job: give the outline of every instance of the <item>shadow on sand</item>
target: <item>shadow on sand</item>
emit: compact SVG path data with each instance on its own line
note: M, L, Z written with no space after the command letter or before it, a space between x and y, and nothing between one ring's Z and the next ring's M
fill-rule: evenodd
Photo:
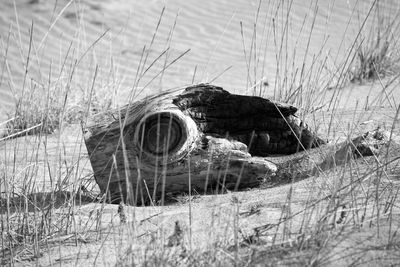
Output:
M75 193L68 191L59 191L55 192L44 192L34 193L27 195L19 195L15 194L14 196L8 198L1 194L0 201L0 214L5 214L8 212L12 213L17 212L26 212L43 211L51 209L54 209L71 206L71 205L76 206L87 204L100 201L98 197L88 193L81 192Z

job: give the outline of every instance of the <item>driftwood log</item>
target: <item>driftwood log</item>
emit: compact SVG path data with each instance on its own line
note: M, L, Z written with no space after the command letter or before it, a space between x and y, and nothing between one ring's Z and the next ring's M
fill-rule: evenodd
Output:
M126 203L133 204L164 199L164 197L194 190L200 192L253 187L265 182L306 176L331 167L344 161L349 150L354 154L366 155L373 153L374 146L364 143L368 134L351 145L339 146L330 157L321 157L321 149L316 153L299 152L326 144L311 131L308 126L295 116L297 109L290 105L278 103L260 97L231 94L219 87L207 84L200 84L185 89L181 92L170 92L138 101L119 110L92 116L84 130L84 136L97 184L110 202L117 203L122 200ZM375 141L383 140L375 132L368 135ZM276 154L282 155L295 154L291 156L267 157Z

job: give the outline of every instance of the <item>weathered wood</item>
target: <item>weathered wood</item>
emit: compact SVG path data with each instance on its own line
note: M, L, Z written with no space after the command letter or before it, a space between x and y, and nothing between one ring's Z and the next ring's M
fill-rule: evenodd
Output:
M370 131L349 140L335 144L326 144L314 149L300 152L290 155L265 158L276 164L277 170L272 176L267 177L263 186L268 187L275 186L282 183L293 182L312 176L316 176L335 167L344 165L352 160L360 159L361 163L368 164L372 166L376 166L378 162L382 167L386 162L394 160L397 165L396 160L400 159L400 137L390 132L383 129L378 128Z
M330 162L324 157L307 161L308 156L298 156L291 160L287 158L281 162L275 158L263 158L275 154L292 154L302 150L320 146L324 141L318 137L300 120L295 116L296 108L289 105L277 103L264 98L231 94L219 87L206 84L201 84L187 88L181 93L171 92L148 98L134 103L119 110L97 115L91 118L85 130L85 139L96 181L103 193L107 193L108 201L115 202L123 201L133 204L144 201L162 199L164 195L172 195L188 191L190 184L192 190L203 192L211 188L215 190L248 188L269 180L283 179L295 173L305 176L340 161L338 157Z
M315 147L325 142L312 133L308 127L295 116L297 109L291 105L274 102L260 97L252 96L237 95L231 94L219 87L203 84L187 88L181 95L180 93L173 101L181 110L195 121L200 131L206 134L225 136L228 135L232 138L240 141L249 146L249 152L254 156L267 156L273 154L291 154L307 148Z

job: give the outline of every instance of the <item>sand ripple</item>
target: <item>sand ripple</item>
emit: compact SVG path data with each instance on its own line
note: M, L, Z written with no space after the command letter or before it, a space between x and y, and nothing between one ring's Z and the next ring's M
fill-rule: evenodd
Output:
M148 53L148 58L146 66L169 46L168 62L190 48L191 52L164 73L162 82L157 78L146 92L153 92L165 88L180 86L191 82L194 70L197 66L196 82L209 81L230 66L233 67L218 79L217 83L241 93L247 92L247 70L241 33L240 21L243 25L246 50L248 55L253 34L256 13L259 1L177 1L125 1L121 0L103 1L88 0L76 2L58 1L56 7L52 1L41 1L37 4L30 4L25 0L18 0L16 4L15 13L12 1L4 2L0 11L1 60L0 97L0 107L10 112L15 104L15 95L23 91L24 79L26 90L56 86L65 87L69 79L72 94L90 89L96 65L100 67L95 88L117 89L125 96L134 83L142 49L146 45ZM351 45L358 28L372 1L364 1L356 7L352 1L335 1L334 5L329 1L319 1L317 6L313 3L296 0L291 7L287 6L279 7L277 1L262 2L257 23L256 49L259 57L251 60L259 60L256 75L251 69L251 80L257 80L266 75L270 83L275 79L276 67L276 56L278 49L274 44L274 29L279 42L286 22L290 21L286 51L296 51L295 65L301 66L315 15L315 23L311 36L308 58L312 58L325 43L324 52L334 59L345 56L346 47ZM149 70L137 87L145 86L157 74L161 71L165 61L165 56ZM400 10L396 0L380 1L381 8L387 16L393 16L394 11ZM150 44L160 13L165 3L166 8L156 38L150 48ZM177 15L177 22L172 38L171 45L167 41ZM33 25L32 44L28 66L27 62L32 24ZM108 29L107 34L92 47L93 43ZM266 64L263 69L264 55ZM350 27L345 31L348 22Z

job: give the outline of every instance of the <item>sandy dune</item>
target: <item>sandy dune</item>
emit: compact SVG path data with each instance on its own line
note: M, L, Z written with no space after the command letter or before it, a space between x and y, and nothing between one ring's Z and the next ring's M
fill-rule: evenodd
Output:
M12 113L16 95L26 91L66 86L71 79L71 94L79 94L91 87L96 65L99 67L95 89L107 92L109 99L117 91L116 103L124 102L134 83L143 48L148 52L147 66L169 47L168 51L150 69L136 87L141 88L162 71L162 67L189 49L188 53L150 84L142 95L191 83L196 68L195 82L207 82L219 77L215 82L234 92L253 93L247 89L248 74L252 83L265 77L270 85L262 94L272 96L274 91L276 71L276 55L280 49L275 43L286 37L284 51L288 51L288 57L295 55L292 73L301 67L303 62L309 62L323 48L321 59L327 56L329 65L333 68L347 56L347 49L351 46L372 1L363 1L355 6L355 1L321 1L304 5L302 1L293 1L293 5L280 7L278 2L261 2L258 18L256 17L259 1L199 1L111 1L107 2L91 1L42 1L12 0L3 2L0 10L1 66L0 93L0 107L3 121L6 113ZM380 6L387 17L391 17L399 7L398 1L380 1ZM245 62L249 60L252 40L256 43L257 59L251 59L251 64L257 60L257 72L253 72L253 64L249 73ZM151 44L158 20L163 11L163 16L154 40ZM253 27L257 18L257 35L253 37ZM289 22L289 30L285 36L285 21ZM244 43L241 34L240 23L243 23ZM306 46L311 35L309 48ZM368 22L366 28L374 21Z
M269 85L264 87L261 95L280 98L277 91L284 83L277 73L277 55L281 52L278 44L283 43L279 70L293 74L299 72L304 61L309 72L317 72L309 66L314 57L327 62L325 72L330 73L346 58L372 1L308 1L294 0L292 5L278 1L262 1L257 19L258 1L165 0L133 1L118 0L108 1L86 0L67 1L23 0L6 0L0 5L0 124L13 114L17 96L35 91L68 92L72 104L87 96L97 72L93 88L99 98L112 100L114 105L126 104L130 90L142 91L135 98L196 82L213 82L232 92L252 94L256 92L247 86L265 77ZM292 213L305 209L309 200L319 199L318 193L327 194L333 191L329 186L337 181L341 168L315 180L307 179L293 185L288 184L268 189L259 189L222 195L194 196L191 212L183 196L182 204L164 207L127 207L128 223L123 225L118 218L117 206L95 203L76 206L75 221L80 240L75 240L77 235L59 235L46 238L42 257L37 258L28 263L42 265L68 264L115 265L124 256L136 257L129 251L143 251L142 244L152 244L154 236L164 238L157 245L163 248L167 236L171 234L176 219L181 221L186 231L190 228L194 247L231 244L238 207L242 213L260 206L260 214L240 217L240 229L250 232L254 226L273 224L281 219L289 193L293 193ZM398 80L383 90L381 83L351 84L339 90L325 88L332 85L324 80L321 84L309 82L311 98L305 94L296 99L300 115L322 136L330 140L344 140L350 131L364 132L378 126L391 129L400 100ZM65 177L67 184L74 184L73 177L96 188L79 126L71 125L49 136L30 136L0 142L0 163L8 176L3 180L10 184L15 194L23 195L21 184L29 178L31 192L52 190L56 186L51 177ZM351 260L338 256L357 253L356 238L344 235L343 250L334 244L323 252L331 262ZM382 12L390 19L400 8L400 3L395 0L378 1ZM136 85L138 68L146 59L143 70L151 66ZM399 256L397 252L376 247L377 254ZM161 75L162 69L189 49L187 53ZM354 171L367 171L376 167L361 163ZM56 210L68 214L71 207L63 198L65 207ZM157 33L152 41L161 12L163 15ZM366 190L375 186L369 177L372 182L359 190ZM390 182L398 185L398 177L393 175ZM374 21L367 21L365 28L373 27ZM328 204L322 203L318 208L323 212ZM75 192L79 189L66 187L63 189ZM256 20L257 35L253 35L254 24ZM102 218L95 218L96 212L104 214ZM244 42L241 33L241 21L243 25ZM383 85L390 81L390 77L383 81ZM191 226L189 218L197 222ZM240 205L235 204L234 199L239 199ZM398 117L395 126L398 134ZM21 260L21 266L29 262ZM363 228L366 233L372 228ZM346 178L354 178L349 173Z

